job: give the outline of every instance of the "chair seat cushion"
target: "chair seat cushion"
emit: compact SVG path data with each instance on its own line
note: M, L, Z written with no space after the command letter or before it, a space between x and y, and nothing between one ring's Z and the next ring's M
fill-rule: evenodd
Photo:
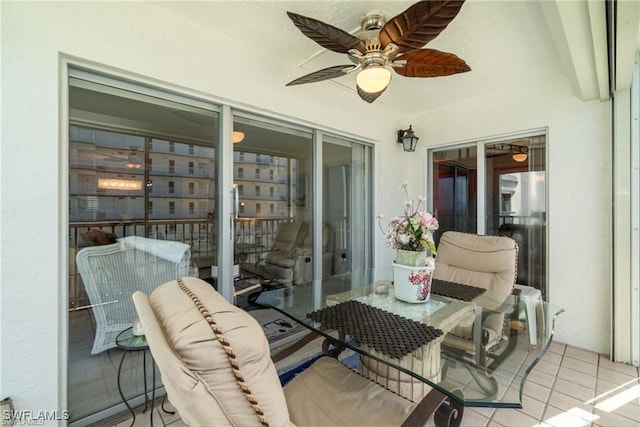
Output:
M326 356L317 361L284 388L291 421L300 427L309 426L400 426L413 410L416 404L361 376L335 359Z
M279 267L292 268L295 266L296 260L295 258L291 258L287 253L279 251L274 251L276 252L271 252L267 255L266 260L268 263L279 266Z

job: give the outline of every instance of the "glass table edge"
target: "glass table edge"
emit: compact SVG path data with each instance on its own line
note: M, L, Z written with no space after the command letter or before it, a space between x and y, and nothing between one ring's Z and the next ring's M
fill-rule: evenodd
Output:
M462 399L455 393L425 378L420 376L412 371L406 369L389 363L388 361L365 352L359 347L352 345L347 342L341 342L345 348L352 350L360 355L363 355L404 373L418 380L427 384L431 387L439 391L462 405L466 405L464 398ZM264 307L273 309L297 322L312 332L330 340L336 340L336 337L310 325L307 321L311 319L301 320L291 314L284 311L278 307L257 301L255 303Z
M520 402L491 402L479 400L466 400L462 402L465 407L476 408L516 409L523 409L523 394L526 381L531 372L548 351L553 341L555 326L555 319L561 314L565 312L564 309L546 302L548 308L547 310L552 319L552 331L549 336L549 339L540 353L530 364L525 371L520 382L519 393L518 398Z
M545 355L546 355L553 341L554 334L555 328L555 323L558 316L566 311L562 308L554 305L550 303L546 303L548 308L547 309L547 314L552 315L552 325L548 340L544 348L540 353L529 366L526 370L521 381L520 387L519 398L522 405L522 398L525 384L528 377L531 372Z
M519 393L518 398L519 402L503 402L471 400L466 400L452 391L430 381L407 369L389 363L388 361L362 351L360 347L351 345L347 342L341 343L347 348L352 350L361 355L368 357L404 373L416 379L425 383L466 407L489 408L505 408L522 409L522 400L524 386L529 374L547 352L550 347L553 340L556 318L566 310L550 303L544 302L547 306L547 313L552 319L552 328L547 341L544 347L533 361L527 368L520 382ZM273 305L256 300L256 304L264 307L273 309L297 322L312 332L330 340L336 340L336 337L310 325L310 319L300 319ZM274 290L269 292L276 292L279 290Z

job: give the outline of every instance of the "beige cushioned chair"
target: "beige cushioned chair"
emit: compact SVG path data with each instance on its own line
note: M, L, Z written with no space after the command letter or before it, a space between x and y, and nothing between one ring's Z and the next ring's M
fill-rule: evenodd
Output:
M272 250L265 253L258 265L257 273L271 279L276 280L284 284L298 284L307 282L312 279L312 266L311 259L313 252L312 244L311 225L307 222L279 223ZM333 244L332 231L330 226L324 223L322 231L322 278L330 275L332 271L333 253ZM250 267L246 270L252 271Z
M485 306L485 312L496 311L490 315L486 313L482 325L482 343L473 342L473 324L460 325L452 330L445 338L443 345L463 350L472 353L479 351L484 353L489 351L507 338L505 328L505 313L500 311L501 303L507 300L513 291L517 274L518 247L515 241L509 237L499 236L486 236L450 231L446 231L442 236L438 248L434 278L442 280L480 287L490 290L496 298L494 306Z
M259 263L259 268L264 276L278 281L285 284L293 284L296 280L296 271L299 256L298 249L307 236L309 231L308 226L300 221L287 223L280 223L274 239L274 243L271 251L265 253L265 258Z
M134 294L133 299L152 353L160 371L169 399L179 412L184 422L193 426L252 426L261 424L258 413L262 413L269 426L371 426L375 425L400 426L408 418L413 422L412 412L416 405L352 371L336 359L323 357L299 375L283 389L271 359L267 340L258 322L246 312L230 304L209 285L198 278L190 277L166 283L155 289L149 297L139 291ZM194 300L198 300L211 315L214 327L203 317ZM228 354L223 347L224 340L228 343L238 370L232 369ZM214 332L215 327L225 338L219 341ZM247 392L242 391L239 383L246 384Z

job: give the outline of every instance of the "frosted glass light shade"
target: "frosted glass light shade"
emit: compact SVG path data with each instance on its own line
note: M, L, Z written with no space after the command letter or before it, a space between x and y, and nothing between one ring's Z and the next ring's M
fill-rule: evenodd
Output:
M391 78L391 74L389 70L380 66L371 66L359 72L356 79L357 81L357 85L364 91L368 93L376 93L381 91L386 88L389 83Z

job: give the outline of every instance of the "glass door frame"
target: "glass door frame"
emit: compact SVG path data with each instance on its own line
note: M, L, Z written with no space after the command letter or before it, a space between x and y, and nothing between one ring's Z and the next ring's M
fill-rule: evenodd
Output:
M429 147L426 153L426 170L427 206L431 212L434 208L433 194L434 188L433 170L434 160L434 153L445 150L476 147L477 157L477 235L485 235L487 229L486 218L487 205L486 188L486 175L487 171L486 158L486 145L494 143L498 143L502 141L544 135L545 139L545 197L546 215L545 246L546 261L545 282L548 288L549 281L548 260L550 259L549 248L550 223L549 218L549 181L548 177L549 153L548 145L549 139L549 131L547 127L530 129L525 131L503 134L495 136Z
M221 218L229 218L229 221L218 221L218 264L223 267L218 271L221 284L219 291L228 301L233 301L233 187L233 145L232 136L234 115L253 116L262 121L276 123L290 128L307 130L313 137L312 192L313 198L313 212L314 278L321 278L321 261L323 184L320 178L323 166L322 149L323 135L343 138L358 144L374 146L374 141L360 136L339 131L317 124L296 120L286 116L278 117L260 110L248 109L244 106L239 107L234 103L198 92L81 60L63 56L61 61L60 86L60 164L61 176L59 182L61 196L59 206L60 266L59 287L59 333L61 351L58 374L61 379L60 390L61 407L67 408L69 385L68 378L69 340L68 302L69 298L69 251L67 238L69 227L69 125L70 121L69 102L69 78L74 77L121 88L135 93L139 93L218 112L218 142L215 146L217 190L215 204ZM72 423L87 424L98 422L121 411L117 404L77 420ZM371 152L368 165L368 188L373 191L375 150ZM142 403L142 395L129 400L136 406ZM369 208L373 213L373 200L376 195L371 191ZM372 239L374 229L372 221L368 231L368 238ZM369 246L368 251L371 255L375 249Z

